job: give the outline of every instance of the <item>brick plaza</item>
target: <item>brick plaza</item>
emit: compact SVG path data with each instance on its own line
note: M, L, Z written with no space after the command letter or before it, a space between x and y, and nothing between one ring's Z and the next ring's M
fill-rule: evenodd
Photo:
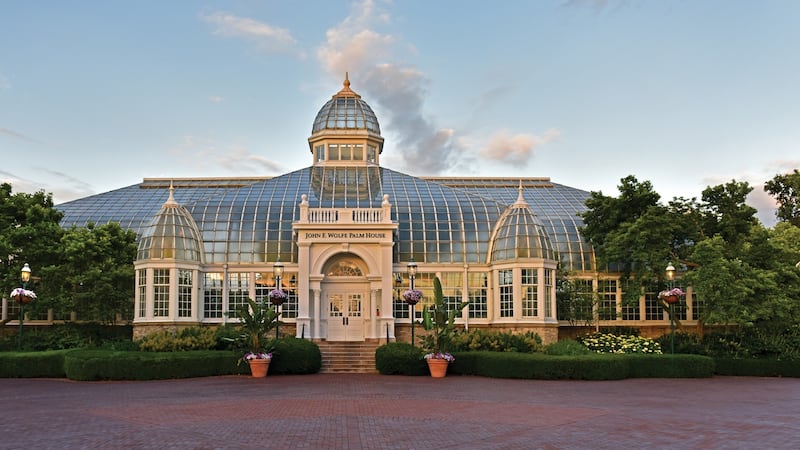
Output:
M603 382L514 380L451 376L444 379L358 374L320 374L299 376L269 376L264 379L235 376L141 382L79 382L57 379L0 379L0 396L5 406L0 443L1 449L258 449L631 449L646 448L705 449L800 449L800 379L721 377L706 379L635 379Z

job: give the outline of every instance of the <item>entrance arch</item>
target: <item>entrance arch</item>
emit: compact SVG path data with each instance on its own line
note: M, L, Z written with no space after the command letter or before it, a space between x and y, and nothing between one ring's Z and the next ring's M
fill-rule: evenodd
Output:
M324 276L321 287L328 341L365 341L365 335L364 316L370 312L370 287L367 278L367 266L363 259L352 253L340 253L330 258L325 262L322 272Z

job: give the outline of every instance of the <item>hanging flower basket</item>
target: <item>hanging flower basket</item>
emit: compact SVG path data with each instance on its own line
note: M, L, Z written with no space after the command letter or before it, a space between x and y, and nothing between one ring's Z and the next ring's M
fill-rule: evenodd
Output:
M21 304L26 304L36 298L36 294L30 290L19 288L15 288L10 295L11 298Z
M283 291L279 289L274 289L269 292L268 296L270 301L273 305L279 306L283 304L288 298L287 294Z
M422 299L423 295L422 291L415 289L413 290L407 290L403 292L402 296L404 301L408 304L412 306L416 304Z
M674 304L678 302L680 297L684 296L686 294L679 288L673 288L673 289L662 291L658 293L658 298L668 304Z

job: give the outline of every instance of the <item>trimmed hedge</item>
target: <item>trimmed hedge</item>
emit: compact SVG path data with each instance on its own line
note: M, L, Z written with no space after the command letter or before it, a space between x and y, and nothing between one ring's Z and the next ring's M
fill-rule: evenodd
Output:
M743 359L715 358L715 373L719 375L736 376L782 377L800 377L800 361L796 360L753 359Z
M714 373L715 364L712 358L700 355L678 354L664 354L660 355L646 354L632 354L626 355L629 365L629 378L702 378L711 377Z
M428 374L428 368L424 358L425 353L422 348L413 346L408 343L401 343L395 342L385 344L377 348L375 354L376 367L380 374L389 375L424 375Z
M107 380L147 380L212 376L242 373L248 373L249 369L246 365L238 366L237 362L241 355L237 352L209 351L167 352L133 352L106 350L75 350L65 355L63 367L67 378L80 381Z
M474 375L498 378L544 379L612 380L627 378L629 371L627 361L623 355L607 355L551 356L540 354L527 354L508 352L467 352L455 354L456 360L451 366L450 372L455 374Z
M711 377L714 372L714 362L711 358L695 355L653 355L631 354L599 354L568 356L551 356L540 354L500 353L491 352L469 352L456 354L456 362L451 366L450 372L456 374L475 375L500 378L543 379L610 380L643 377L686 378Z
M310 374L317 373L321 369L322 361L321 353L318 345L310 341L292 336L288 336L272 342L274 346L272 351L273 355L268 374Z
M36 377L57 378L63 378L66 376L64 367L65 355L76 350L51 350L53 351L33 352L4 352L0 353L0 378L32 378Z

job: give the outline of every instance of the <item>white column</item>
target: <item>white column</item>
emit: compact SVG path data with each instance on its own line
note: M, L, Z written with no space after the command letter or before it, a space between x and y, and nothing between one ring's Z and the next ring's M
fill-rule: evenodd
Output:
M312 338L320 338L321 303L321 289L313 289L314 305L313 331Z

